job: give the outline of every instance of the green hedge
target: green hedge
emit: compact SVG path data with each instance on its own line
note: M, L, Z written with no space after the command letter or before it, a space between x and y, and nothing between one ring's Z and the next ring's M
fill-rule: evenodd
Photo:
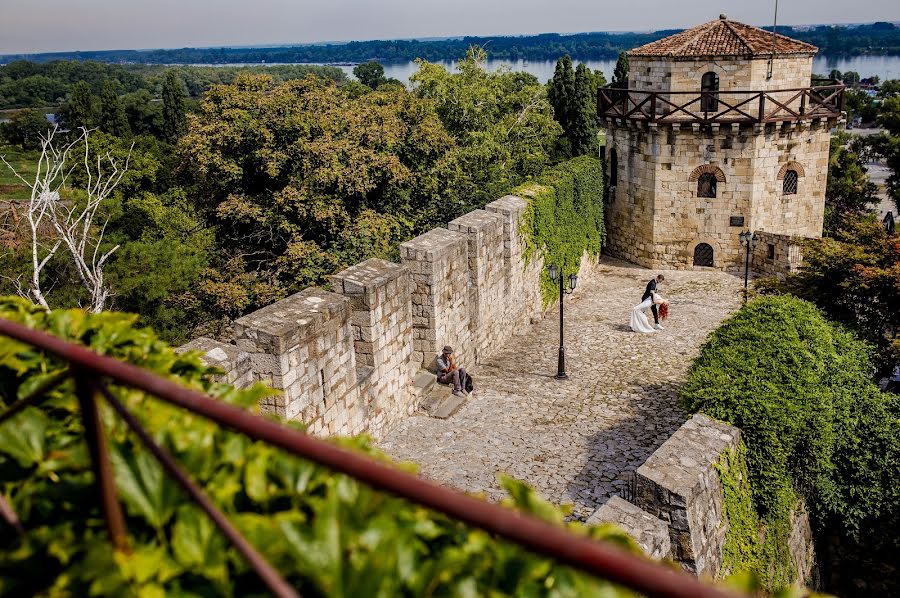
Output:
M897 481L900 468L900 405L895 395L881 393L872 381L871 347L843 328L826 320L814 305L790 296L763 297L750 303L713 332L690 369L688 380L681 392L681 404L692 413L700 411L741 428L745 442L755 507L766 525L782 525L799 497L805 498L818 524L854 537L878 531L885 540L897 543L900 534L896 525L900 500Z
M133 390L112 388L159 442L183 465L256 548L305 596L565 596L630 595L611 586L418 506L373 490L352 479L224 429ZM0 492L20 515L28 534L20 539L0 523L0 595L230 596L263 595L259 581L201 512L192 505L117 417L105 408L102 414L118 488L124 507L133 555L117 554L110 550L93 486L89 460L71 381L53 391L39 407L28 408L0 427ZM96 351L154 371L180 383L252 411L260 397L273 392L263 387L241 390L209 381L214 370L203 365L196 354L180 355L146 329L134 329L135 316L115 313L87 314L77 309L45 313L20 298L0 298L0 316L84 344ZM0 335L0 411L66 365ZM588 529L578 524L564 524L564 512L541 500L526 485L504 478L510 497L506 504L591 537L610 539L635 552L634 542L610 526ZM363 438L333 440L385 460Z
M555 264L561 266L565 275L577 273L584 253L598 258L605 240L605 232L603 210L604 170L601 160L590 156L581 156L558 165L550 169L537 181L518 188L513 193L530 199L520 229L524 245L526 263L538 256L543 257L545 265ZM545 268L541 277L541 290L545 306L559 299L558 283L552 282Z

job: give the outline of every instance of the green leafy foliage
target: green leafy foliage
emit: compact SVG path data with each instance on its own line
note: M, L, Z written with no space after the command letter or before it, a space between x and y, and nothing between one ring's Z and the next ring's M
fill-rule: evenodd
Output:
M723 486L723 512L728 525L723 553L721 574L731 577L750 576L760 587L747 589L771 591L788 586L796 581L796 573L789 550L789 540L791 529L790 517L782 513L764 519L758 514L754 504L745 446L743 442L734 450L725 451L716 467Z
M245 536L294 587L307 596L627 596L624 591L403 500L370 489L352 479L230 431L136 391L111 385L113 392L206 491ZM260 594L260 581L211 523L186 497L112 411L101 409L117 486L124 509L132 552L125 554L110 549L102 521L71 381L50 392L44 401L0 426L0 491L18 513L28 533L21 538L4 530L0 537L0 595L239 596ZM134 364L234 405L254 411L259 398L274 391L259 386L241 391L212 381L213 370L203 365L196 354L179 355L147 329L134 329L135 316L117 313L87 314L77 309L45 313L19 298L0 298L0 316L83 344L100 353ZM0 408L7 406L67 365L28 346L0 337ZM563 523L564 513L543 501L524 484L505 478L501 481L511 496L504 503L589 537L612 540L629 551L638 552L632 540L610 526L592 528ZM343 446L385 460L364 438L332 440Z
M8 143L20 146L23 151L40 148L41 138L47 136L50 125L44 113L34 109L25 109L16 112L10 117L9 122L0 124L0 137L4 138Z
M900 403L895 395L880 392L871 381L870 347L846 330L827 321L812 304L786 295L756 299L724 323L708 339L691 369L679 400L691 412L700 411L741 428L746 446L754 504L764 521L784 521L800 497L804 497L819 525L833 529L854 538L873 533L886 544L900 543L900 535L885 530L895 529L900 506L900 494L895 483L900 455Z
M530 199L519 231L524 243L526 260L542 258L545 265L556 264L566 275L578 272L584 254L598 258L605 239L602 197L604 185L602 163L594 157L582 156L556 166L550 169L534 183L525 185L517 189L514 193ZM559 299L558 284L551 280L548 273L541 272L541 291L545 306Z

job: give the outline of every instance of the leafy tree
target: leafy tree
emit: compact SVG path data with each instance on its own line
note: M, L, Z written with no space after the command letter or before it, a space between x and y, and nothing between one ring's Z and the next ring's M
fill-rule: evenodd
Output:
M836 81L843 81L843 75L840 70L836 69L832 69L827 77Z
M880 139L879 152L884 158L887 166L893 171L887 180L887 190L900 211L900 96L884 99L878 118L879 124L885 128L889 134Z
M556 120L562 128L568 144L568 153L572 152L570 132L574 118L576 97L575 79L571 59L567 54L561 58L557 60L554 75L550 82L547 95Z
M382 65L375 61L370 61L356 66L353 70L353 74L360 82L374 90L387 81L384 75L384 69Z
M174 142L185 132L186 122L186 112L185 105L186 95L183 84L175 71L169 69L166 73L162 89L163 106L162 110L163 122L163 134L168 141Z
M118 86L115 80L108 79L104 82L102 92L100 98L100 105L99 128L103 131L110 134L118 136L125 136L130 134L130 128L124 106L118 94Z
M60 119L66 127L73 130L82 127L88 129L96 127L99 111L99 107L97 99L86 82L80 81L73 87L67 102L60 108L59 115Z
M886 98L900 94L900 79L891 79L885 81L880 85L879 90L879 96Z
M872 205L878 203L878 187L869 180L867 173L857 154L850 151L845 147L846 135L835 135L831 140L829 160L829 170L825 198L825 235L831 235L841 227L845 219L855 217L869 211Z
M271 77L242 75L233 85L215 87L207 94L180 145L184 167L195 177L190 193L203 199L202 214L215 224L221 257L214 266L222 269L240 255L240 267L255 274L246 284L273 286L282 294L323 282L328 274L367 257L393 257L398 242L456 215L455 179L459 176L455 144L436 115L434 104L420 99L399 88L384 88L354 98L332 83L312 76L276 86ZM246 294L247 285L228 286L235 276L209 278L220 292ZM250 293L271 302L272 292Z
M614 70L612 82L613 86L624 89L628 87L629 65L627 53L623 51L619 53L617 61Z
M432 101L443 125L456 141L456 169L461 173L455 198L442 210L443 218L449 218L483 206L528 179L538 176L548 165L562 129L554 119L552 107L548 103L545 89L531 74L511 72L506 67L490 73L485 66L486 54L482 48L473 47L458 64L456 73L450 73L443 66L420 61L418 71L410 78L417 96Z
M121 101L128 120L130 130L137 135L152 135L156 137L162 137L164 128L162 106L160 102L154 102L150 92L142 89L136 92L123 95Z
M813 304L791 297L767 297L753 301L711 334L691 368L679 400L691 412L699 411L739 427L746 446L755 506L774 528L785 526L798 497L804 497L818 527L836 530L847 537L900 547L897 525L900 514L900 496L895 479L900 450L900 401L896 395L881 393L870 378L872 367L869 356L871 348L845 329L826 320Z
M41 138L46 136L50 127L46 116L43 112L33 109L24 109L14 113L11 117L9 122L2 125L3 135L10 144L18 144L24 150L34 149L40 147Z
M843 73L841 79L844 84L851 87L854 87L858 85L860 81L860 76L858 72L852 71L848 71Z
M581 62L576 69L575 78L575 94L571 113L571 121L569 133L573 156L586 155L597 155L597 117L595 96L593 92L592 78L589 69Z

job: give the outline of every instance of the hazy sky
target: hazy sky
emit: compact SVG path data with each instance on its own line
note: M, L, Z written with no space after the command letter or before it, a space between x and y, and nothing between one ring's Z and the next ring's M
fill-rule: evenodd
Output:
M2 0L0 7L0 54L79 50L300 43L304 42L438 36L512 34L680 28L711 20L724 11L731 18L751 24L771 24L775 0L637 0L373 0L195 0ZM779 24L866 22L878 20L900 21L900 0L780 0Z

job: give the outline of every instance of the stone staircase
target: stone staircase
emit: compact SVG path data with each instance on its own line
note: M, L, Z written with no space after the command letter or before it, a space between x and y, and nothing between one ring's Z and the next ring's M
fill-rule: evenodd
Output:
M458 412L466 400L467 396L456 396L452 394L452 388L446 385L438 384L434 374L422 369L415 377L413 383L413 393L420 405L419 410L428 416L442 419L446 419Z

